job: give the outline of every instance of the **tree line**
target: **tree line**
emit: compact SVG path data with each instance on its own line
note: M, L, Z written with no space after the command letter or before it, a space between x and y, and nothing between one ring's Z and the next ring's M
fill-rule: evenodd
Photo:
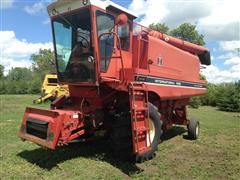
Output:
M45 74L50 73L56 73L54 59L54 55L52 51L48 49L40 49L38 53L31 55L30 59L32 63L31 67L27 68L25 67L17 67L10 69L7 75L4 75L4 66L0 64L0 94L35 94L40 93L40 90Z
M190 107L194 108L198 108L200 106L210 106L217 107L219 110L231 112L240 112L240 81L236 82L228 83L215 84L209 83L207 86L207 92L205 95L191 98L190 103Z

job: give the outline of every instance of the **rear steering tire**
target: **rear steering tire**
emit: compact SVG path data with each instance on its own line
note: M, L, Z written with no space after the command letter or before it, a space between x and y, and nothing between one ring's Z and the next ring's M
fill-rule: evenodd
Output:
M112 131L110 134L110 138L113 152L116 157L123 160L132 160L140 163L147 160L151 159L155 156L155 152L160 141L160 137L162 133L161 126L162 126L162 122L160 120L160 114L157 109L153 104L149 103L148 105L149 109L150 123L150 137L146 137L148 138L148 143L146 144L150 144L149 140L149 138L151 142L151 146L150 150L140 155L141 154L134 155L133 153L132 134L131 123L131 119L130 112L128 111L121 112L117 114L114 115L112 125Z
M198 139L200 131L200 125L199 121L198 121L195 119L191 119L187 127L188 129L188 138L192 140L194 140Z

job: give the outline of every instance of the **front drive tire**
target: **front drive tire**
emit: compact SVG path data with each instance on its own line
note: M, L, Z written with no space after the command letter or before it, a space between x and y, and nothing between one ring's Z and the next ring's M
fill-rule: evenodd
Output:
M200 125L199 121L198 121L195 119L191 119L187 127L188 129L188 138L192 140L194 140L198 139L200 131Z
M153 103L148 103L149 110L150 122L150 133L151 149L147 152L143 154L139 155L136 155L136 162L138 162L140 163L153 158L155 156L155 152L157 149L158 145L160 142L160 137L162 134L162 123L160 119L160 114L158 111L157 107L152 104ZM149 142L148 144L150 144Z
M149 109L150 123L150 131L151 149L143 154L139 155L134 155L133 153L132 134L131 123L131 119L129 111L127 112L122 112L118 114L115 114L113 119L112 126L112 131L110 135L110 138L113 152L116 157L120 159L127 160L133 160L140 163L147 160L151 159L155 156L155 152L160 141L160 137L162 133L162 123L160 120L160 114L157 109L153 104L149 103L148 105Z

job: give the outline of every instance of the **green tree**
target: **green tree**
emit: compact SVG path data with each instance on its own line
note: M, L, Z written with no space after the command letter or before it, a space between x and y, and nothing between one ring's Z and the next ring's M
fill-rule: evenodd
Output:
M33 71L38 74L41 78L42 79L44 78L45 74L50 73L54 73L56 72L56 68L54 58L54 53L49 49L40 49L38 53L34 54L31 55L31 59L33 63L32 64Z
M35 73L34 72L32 80L29 85L28 92L28 93L33 94L35 94L40 93L41 89L42 81L41 77L37 75L39 74Z
M198 107L202 104L201 103L200 97L195 96L197 97L192 97L190 100L189 106L193 108L200 108Z
M149 29L150 28L157 31L167 34L169 30L169 27L164 23L155 23L157 24L153 23L149 25Z
M4 77L4 66L0 64L0 79Z
M182 24L178 27L177 28L170 31L170 35L174 36L178 38L180 38L193 43L200 45L205 45L204 38L205 37L196 30L196 26L189 23L184 23Z
M225 111L236 112L240 112L240 86L239 82L234 84L233 83L227 84L225 84L221 85L221 93L219 93L217 102L217 106L219 109L220 110Z
M149 25L149 29L150 28L154 30L168 34L175 37L180 38L193 43L200 45L205 45L204 36L197 31L196 26L189 23L184 23L177 27L177 28L170 30L170 28L164 23L153 23Z
M9 72L7 78L8 79L11 81L27 80L31 80L31 74L32 74L30 69L26 68L16 67L17 68L12 68Z
M52 73L56 71L55 65L53 59L54 61L54 55L52 51L50 50L44 49L40 49L38 53L34 54L31 56L32 64L32 68L19 68L21 67L12 68L9 72L7 76L1 79L0 84L0 94L6 94L4 93L14 94L39 93L41 87L42 81L46 73ZM3 75L4 67L0 64L0 79Z
M200 80L206 80L206 76L200 73Z
M5 80L5 89L6 93L13 94L17 93L18 94L24 94L28 93L28 89L30 84L32 80L32 73L30 69L26 68L16 67L17 68L12 68L9 72Z
M217 102L217 99L220 93L221 93L220 90L220 85L217 85L209 83L208 85L207 83L207 93L200 98L201 100L201 104L203 105L216 106Z
M5 94L6 93L6 89L4 88L6 88L5 84L5 80L3 79L1 79L0 82L0 94Z

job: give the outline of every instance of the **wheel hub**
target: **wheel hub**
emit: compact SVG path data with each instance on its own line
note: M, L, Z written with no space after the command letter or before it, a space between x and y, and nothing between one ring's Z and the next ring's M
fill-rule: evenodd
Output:
M196 131L196 136L200 135L199 134L199 126L197 124Z
M150 146L154 139L156 131L155 130L154 124L152 119L150 117L149 122L149 133L147 135L147 146Z

